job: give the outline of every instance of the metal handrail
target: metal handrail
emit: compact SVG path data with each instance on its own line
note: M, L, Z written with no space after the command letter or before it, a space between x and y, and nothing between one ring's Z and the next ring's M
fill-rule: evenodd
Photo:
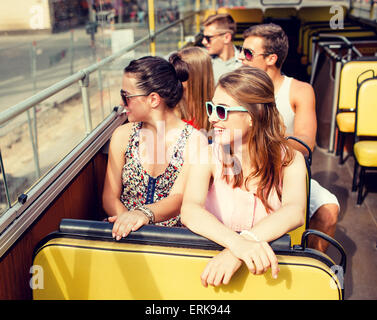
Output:
M155 32L154 36L156 36L160 34L174 26L184 22L185 20L190 18L201 12L201 10L195 10L190 14L188 15L183 18L177 20L166 26ZM150 36L153 37L153 35Z
M333 38L342 40L343 42L349 46L351 50L355 52L357 56L361 57L362 55L360 52L352 43L347 37L339 35L329 34L325 33L321 33L317 36L320 38L324 37L329 38Z
M115 128L125 121L125 117L122 114L123 108L113 109L113 112L104 119L99 126L98 126L82 141L56 166L50 171L34 186L24 195L22 203L19 201L2 215L0 217L0 261L2 256L25 231L66 187L79 172L85 167L88 162L100 149L110 137Z
M288 2L272 3L265 3L265 1L264 0L260 0L261 5L264 6L285 6L300 5L302 4L302 0L297 0L297 2L296 3L292 2Z
M177 20L155 32L154 34L147 35L134 43L103 59L96 63L89 66L62 80L26 99L1 112L0 113L0 126L34 106L64 89L77 82L86 78L90 74L96 71L105 65L111 62L132 50L147 41L152 40L158 35L190 18L196 14L200 13L200 10L197 10L185 17Z
M99 71L104 65L108 64L144 43L148 41L152 44L154 44L156 36L179 24L181 25L181 41L183 41L184 33L184 22L196 15L197 16L201 13L200 6L199 6L184 17L173 22L154 32L150 29L149 34L134 43L103 59L79 71L41 91L1 112L0 113L0 126L13 119L24 112L29 112L29 110L45 100L66 88L78 82L81 88L82 102L84 110L84 116L86 132L86 136L90 134L92 130L91 114L88 90L89 82L89 75L95 71ZM11 201L9 195L8 186L5 173L4 166L2 166L1 171L5 190L8 209L11 208ZM36 174L38 179L40 177L39 158L38 151L33 144L33 149ZM2 163L1 151L0 153L0 162ZM151 50L151 54L154 55L155 51ZM31 121L29 121L29 126L31 125Z
M15 105L5 110L0 113L0 125L1 125L10 120L46 99L75 83L86 78L89 74L97 70L104 65L112 61L138 46L146 41L150 39L150 36L146 36L133 44L122 49L116 53L86 68L81 70L70 76L60 81L45 89Z

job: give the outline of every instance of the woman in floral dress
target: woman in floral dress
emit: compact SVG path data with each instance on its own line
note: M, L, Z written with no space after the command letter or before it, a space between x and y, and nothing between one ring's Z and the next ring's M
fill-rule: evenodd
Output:
M112 236L118 240L146 224L152 223L167 226L180 226L179 216L186 176L185 171L184 160L188 151L188 141L199 132L176 116L174 109L182 97L183 91L182 82L188 80L188 66L182 61L176 61L174 65L159 57L145 57L132 61L125 69L122 83L121 98L129 122L117 128L114 132L110 141L108 161L103 193L103 207L109 216L108 220L114 223Z

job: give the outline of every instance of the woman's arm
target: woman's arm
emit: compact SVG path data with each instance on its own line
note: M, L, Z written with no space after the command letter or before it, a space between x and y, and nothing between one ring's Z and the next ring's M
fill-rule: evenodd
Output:
M271 267L273 277L276 278L279 271L277 258L267 242L275 239L303 223L306 201L306 190L305 181L306 169L303 157L300 153L296 152L296 156L292 162L284 171L282 197L282 207L261 221L252 230L260 241L256 241L248 236L242 236L226 227L204 208L205 201L207 194L209 180L211 176L211 166L195 166L191 167L183 202L181 215L182 221L189 229L218 243L226 248L222 253L212 259L202 274L202 282L204 286L208 284L217 285L228 282L239 266L237 259L243 260L251 272L258 274L265 272Z
M315 145L315 141L317 128L316 112L315 107L315 94L312 86L307 83L293 79L291 88L290 97L291 106L292 104L295 110L294 127L293 135L303 141L313 150ZM299 143L293 140L289 140L289 142L296 150L301 151L305 156L308 153L305 147L304 147Z
M212 176L214 168L212 164L211 151L211 147L209 150L209 160L207 163L191 164L186 188L185 190L181 212L181 220L190 230L207 238L221 245L226 249L209 261L202 274L201 278L203 286L212 285L227 284L232 276L241 265L239 260L243 260L252 273L261 274L271 267L273 275L276 278L278 271L278 267L276 258L272 250L266 242L258 242L248 240L226 226L213 215L204 208L211 176Z
M185 185L187 178L187 174L189 162L189 157L191 153L198 149L192 149L194 148L198 148L197 142L201 140L203 137L194 131L187 141L184 156L184 163L181 168L177 178L168 196L160 201L150 204L144 206L152 211L154 216L154 222L158 222L165 221L178 215L180 212ZM113 217L108 218L110 222L114 222L113 235L118 240L122 237L126 237L131 231L135 231L144 225L149 223L149 219L141 210L123 211L120 210L120 213ZM119 191L119 197L120 195L120 190Z
M218 242L215 240L221 241L220 237L216 237L217 233L210 230L212 226L216 226L221 229L223 224L214 216L204 208L205 202L207 197L210 180L212 176L212 161L211 146L207 146L199 153L207 155L207 158L201 161L200 157L196 154L192 156L188 169L188 176L181 209L181 220L184 225L194 232L212 240ZM219 241L218 243L222 245Z
M133 124L129 123L116 128L112 135L109 146L108 159L103 191L102 196L103 208L110 217L121 214L127 210L120 200L120 196L122 188L122 169L125 163L125 151L127 147Z
M108 221L114 223L112 233L113 237L119 240L122 236L126 236L132 229L137 230L140 226L148 223L149 221L145 214L139 211L128 211L124 204L120 201L120 197L122 189L122 171L125 164L125 153L127 146L128 146L133 124L129 123L119 127L114 131L110 141L107 168L104 183L104 187L102 196L103 206L104 209L109 216Z
M123 237L127 237L130 232L138 230L143 225L149 224L150 220L141 210L133 210L129 211L125 210L116 216L109 217L109 222L114 222L113 231L113 237L119 240ZM144 206L152 211L154 216L154 222L158 222L167 220L178 215L182 200L183 186L181 191L179 186L177 186L176 191L172 193L167 197L157 202L150 204ZM178 177L175 184L177 183ZM181 171L180 175L183 173ZM178 184L181 185L181 182Z

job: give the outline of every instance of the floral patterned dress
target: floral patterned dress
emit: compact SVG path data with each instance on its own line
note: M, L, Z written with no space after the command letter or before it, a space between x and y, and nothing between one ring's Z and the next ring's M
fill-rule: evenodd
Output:
M154 203L166 198L169 194L179 173L184 161L183 154L186 143L193 130L192 125L186 124L179 137L174 147L170 161L167 167L163 173L156 177L150 176L144 169L141 163L139 155L139 150L140 130L142 127L142 122L134 123L129 143L125 153L125 158L126 162L122 171L122 190L120 200L128 210L134 209L139 206ZM169 226L180 226L180 215L165 221L156 223L156 225Z

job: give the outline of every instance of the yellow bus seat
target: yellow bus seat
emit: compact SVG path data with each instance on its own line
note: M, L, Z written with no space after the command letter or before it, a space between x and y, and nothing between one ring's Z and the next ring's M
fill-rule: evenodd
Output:
M43 270L43 288L36 286L33 290L34 300L49 299L81 299L90 300L94 299L151 300L174 300L293 299L344 299L342 275L347 262L344 251L334 239L336 245L341 249L342 258L339 266L327 256L315 250L299 246L291 248L288 234L270 244L277 255L280 271L277 280L272 279L270 270L262 275L252 275L244 265L235 273L228 285L202 287L200 276L209 260L222 249L218 245L183 228L152 226L144 226L121 241L114 241L111 236L112 224L100 221L69 220L68 225L72 225L71 230L67 232L67 220L62 221L59 232L54 233L45 238L35 250L33 264L36 270Z
M343 112L338 114L337 113L336 120L338 125L338 129L342 132L350 133L354 132L355 118L355 113L353 112Z
M337 155L339 155L339 163L343 165L344 161L343 151L346 135L354 132L355 126L355 114L356 100L357 84L366 78L373 77L377 72L377 58L371 57L361 58L347 62L343 65L340 76L339 93L338 103L337 107L336 124L338 130L337 141Z
M355 162L352 190L355 191L358 189L357 204L362 204L362 194L365 181L366 169L377 169L377 109L376 105L377 97L377 77L376 77L363 80L358 87L357 96L355 132L355 137L354 152ZM357 172L359 167L362 167L358 176L359 183L357 186Z

